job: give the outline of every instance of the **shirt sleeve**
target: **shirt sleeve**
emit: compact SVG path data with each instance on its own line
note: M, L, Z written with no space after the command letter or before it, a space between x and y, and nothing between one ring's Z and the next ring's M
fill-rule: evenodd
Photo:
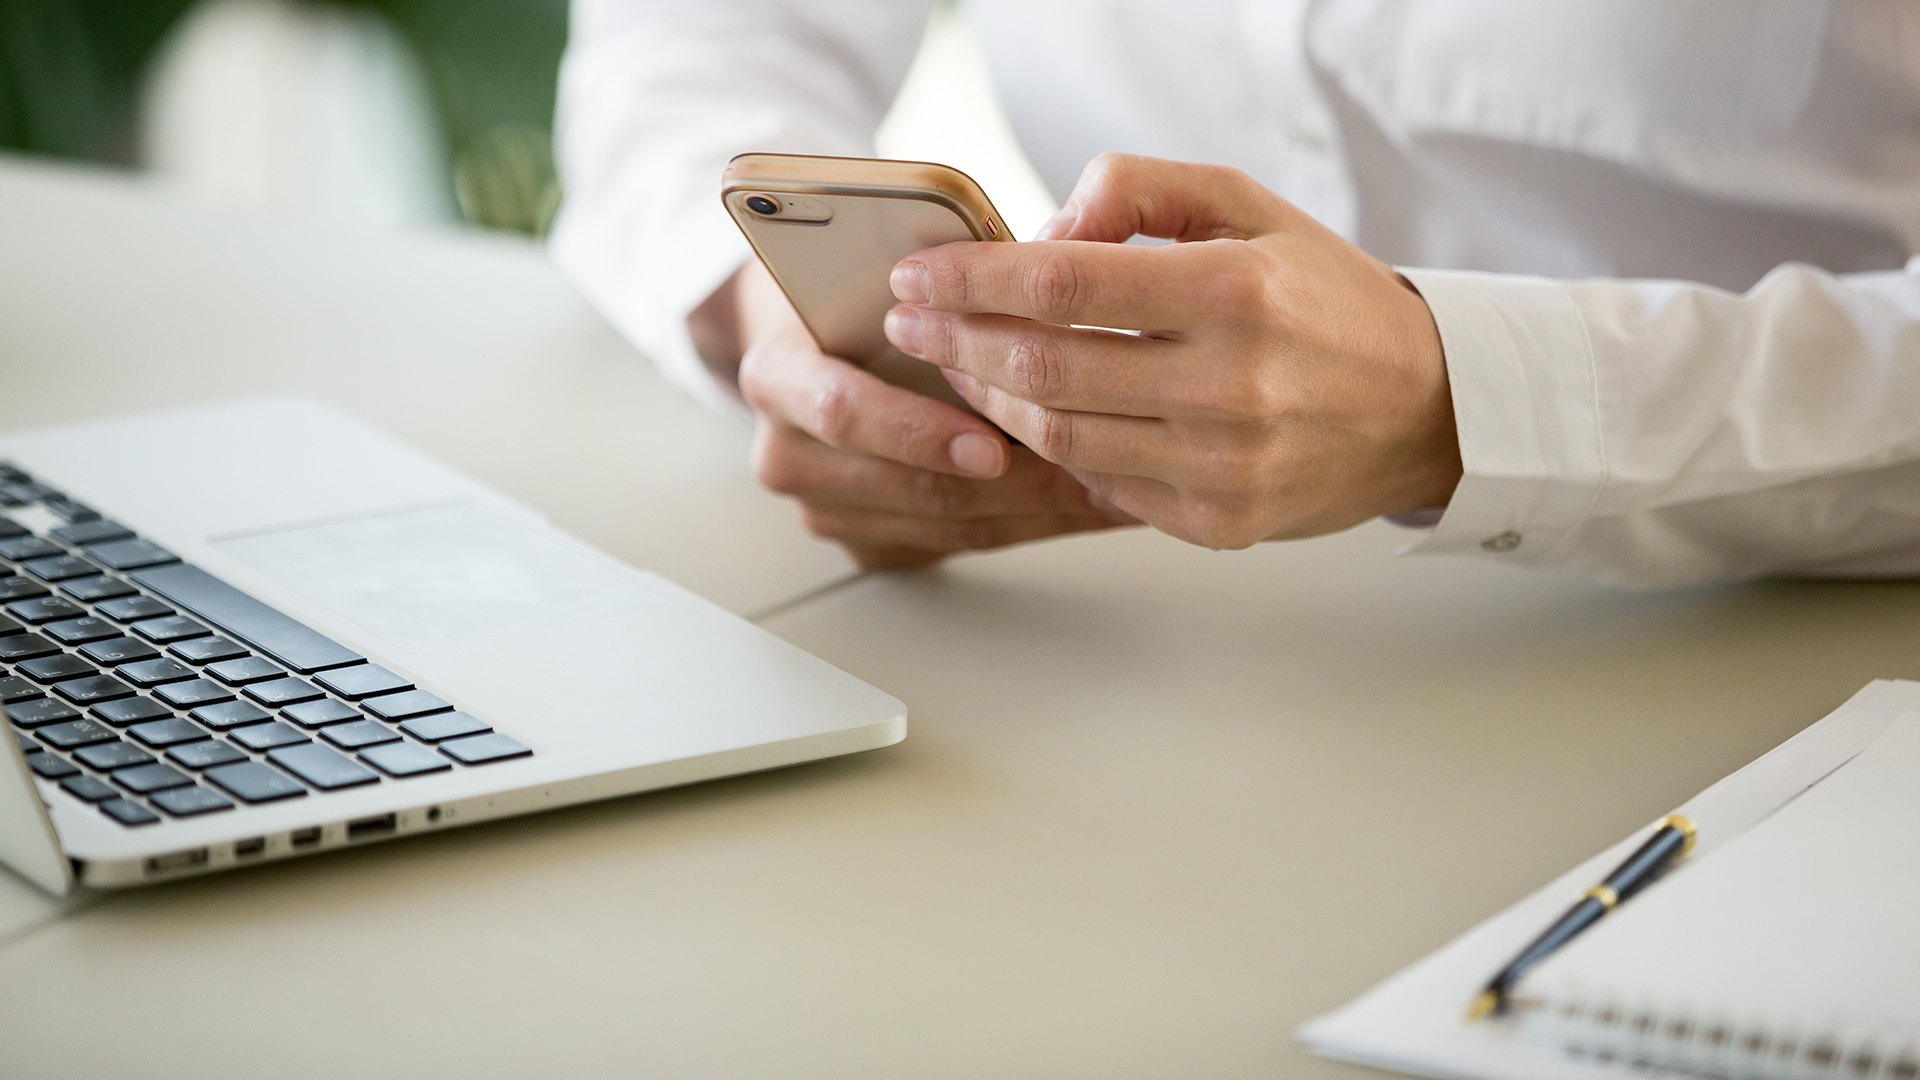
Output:
M649 356L669 379L719 409L742 411L731 387L722 387L698 356L685 324L689 314L752 255L720 203L718 181L729 158L750 151L871 156L873 136L916 53L933 0L575 0L556 110L556 154L567 193L550 240L553 256L613 326Z
M1613 584L1649 588L1774 575L1920 576L1920 257L1904 270L1841 276L1796 263L1778 267L1743 295L1681 281L1560 282L1524 276L1404 269L1433 311L1445 349L1465 476L1431 534L1409 550L1422 553L1476 553L1519 564L1564 568Z

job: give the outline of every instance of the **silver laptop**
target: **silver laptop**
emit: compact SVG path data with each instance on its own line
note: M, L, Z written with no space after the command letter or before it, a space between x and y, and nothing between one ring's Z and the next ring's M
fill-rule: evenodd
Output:
M536 514L388 437L313 402L275 399L0 436L0 704L7 714L6 758L0 762L0 860L48 890L117 887L267 861L885 746L905 737L903 704L653 574L631 569L544 523Z

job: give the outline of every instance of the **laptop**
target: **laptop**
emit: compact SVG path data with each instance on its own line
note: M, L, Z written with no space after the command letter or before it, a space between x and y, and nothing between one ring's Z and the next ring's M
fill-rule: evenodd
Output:
M528 509L352 418L310 401L269 398L123 420L0 435L0 702L8 721L0 779L0 861L49 891L122 887L281 859L886 746L905 737L903 703L655 575L628 567L549 525Z

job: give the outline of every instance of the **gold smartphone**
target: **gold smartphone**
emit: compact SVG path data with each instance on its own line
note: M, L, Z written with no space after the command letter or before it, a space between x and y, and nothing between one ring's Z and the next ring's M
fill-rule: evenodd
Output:
M935 367L899 353L884 336L883 317L896 303L888 281L893 266L912 252L955 241L1012 241L1013 236L978 184L964 173L944 165L911 161L752 153L733 158L723 176L722 197L727 210L824 352L856 363L889 382L967 408Z

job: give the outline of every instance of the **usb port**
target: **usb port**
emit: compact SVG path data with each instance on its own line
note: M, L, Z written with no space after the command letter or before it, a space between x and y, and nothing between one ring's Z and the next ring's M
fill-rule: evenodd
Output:
M236 841L233 846L233 853L236 858L242 858L258 856L264 852L266 845L266 837L255 837Z
M387 814L350 821L347 826L347 836L350 841L366 839L391 834L397 829L396 813Z
M209 856L208 849L203 847L151 857L145 860L145 870L148 875L167 873L207 863Z
M322 827L309 827L293 830L289 835L290 845L295 848L307 847L318 843L322 836Z

